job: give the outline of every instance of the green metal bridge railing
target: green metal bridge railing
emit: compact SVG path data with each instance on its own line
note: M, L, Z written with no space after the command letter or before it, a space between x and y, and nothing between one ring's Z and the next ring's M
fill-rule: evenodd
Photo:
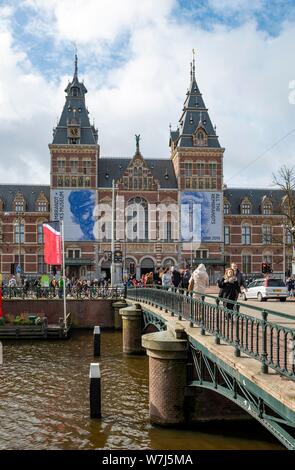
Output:
M273 316L282 318L282 321L291 320L295 322L295 316L277 312L252 306L246 306L253 311L253 315L244 313L240 310L246 307L241 303L215 297L211 295L205 295L195 292L189 293L184 289L171 287L167 288L159 286L147 286L127 289L127 298L140 302L141 301L155 305L181 320L185 319L189 321L191 326L200 326L202 336L207 333L214 335L216 344L220 344L221 340L234 347L235 356L239 357L241 352L261 362L261 371L266 374L270 368L295 381L295 329L285 326L277 321L270 321L269 318Z

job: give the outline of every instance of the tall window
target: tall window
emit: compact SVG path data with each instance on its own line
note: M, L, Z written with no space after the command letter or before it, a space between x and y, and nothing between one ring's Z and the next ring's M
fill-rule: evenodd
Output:
M47 270L46 264L44 262L44 256L42 255L38 255L38 273L43 274L47 273L46 272L46 268Z
M209 163L209 172L210 176L214 177L217 176L217 166L216 162L213 162Z
M148 208L147 203L144 199L139 197L135 197L128 202L127 211L127 238L132 241L147 240L148 238Z
M230 243L230 227L228 226L224 226L224 241L225 245L229 245Z
M226 215L230 214L230 204L228 202L224 202L224 215Z
M65 159L59 159L58 158L57 163L58 172L64 172L65 170L65 166L66 162Z
M37 240L38 244L43 244L44 241L43 236L43 223L39 223L41 224L38 224L37 229Z
M187 178L188 177L192 176L192 162L185 162L184 165L184 174Z
M272 242L272 227L269 225L263 225L262 228L262 244L271 244Z
M251 243L251 226L244 224L246 225L242 225L242 232L241 243L244 245L250 245Z
M172 239L172 225L171 216L171 212L168 212L167 215L167 240L169 243Z
M74 159L70 160L70 169L72 173L76 173L78 170L78 161L77 159Z
M285 229L285 243L288 244L293 244L293 240L292 233L289 231L291 230Z
M197 175L201 177L204 176L205 172L205 164L201 162L197 162Z
M242 255L242 269L243 273L248 274L252 273L251 272L251 255Z
M91 160L86 159L84 160L83 161L83 173L86 174L90 173L91 167Z
M25 227L23 222L16 222L15 225L15 243L24 243L25 237L25 232L24 234Z

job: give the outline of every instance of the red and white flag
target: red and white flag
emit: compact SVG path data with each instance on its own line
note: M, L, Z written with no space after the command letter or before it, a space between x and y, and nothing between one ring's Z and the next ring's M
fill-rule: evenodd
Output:
M62 248L61 237L60 222L56 221L51 222L43 223L44 247L44 262L49 265L62 265Z

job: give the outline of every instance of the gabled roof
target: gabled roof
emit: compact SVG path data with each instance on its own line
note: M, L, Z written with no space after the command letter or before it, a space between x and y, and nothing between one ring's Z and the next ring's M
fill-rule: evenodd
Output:
M50 204L50 186L40 185L18 185L0 184L0 198L3 202L4 206L3 210L9 212L13 211L13 202L17 193L19 193L23 196L26 203L26 212L36 212L36 201L42 191Z
M132 160L131 158L119 158L106 157L98 159L98 188L112 188L112 179L117 180L121 178ZM177 189L177 182L172 161L169 159L145 159L145 164L149 167L154 178L159 181L161 188L168 189L168 188Z

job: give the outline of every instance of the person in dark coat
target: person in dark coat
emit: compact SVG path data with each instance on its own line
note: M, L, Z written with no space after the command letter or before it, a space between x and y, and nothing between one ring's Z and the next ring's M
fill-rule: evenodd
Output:
M156 269L153 274L153 283L156 285L161 285L162 283L162 281L160 275L160 268L156 268Z
M237 264L235 263L231 263L231 268L233 271L239 285L240 289L240 292L236 294L237 296L235 300L238 300L239 293L240 293L242 288L246 289L246 285L245 278L243 274L238 268Z
M181 275L177 268L175 267L173 267L172 274L172 283L175 288L179 287L181 280Z
M219 297L230 300L236 302L237 299L240 292L240 288L239 283L234 273L233 269L227 268L224 275L222 279L218 281L218 285L220 289ZM234 304L230 302L225 302L224 306L228 309L232 311Z
M187 289L188 289L189 283L191 277L191 273L189 269L187 267L184 272L182 277L181 284L182 288Z

